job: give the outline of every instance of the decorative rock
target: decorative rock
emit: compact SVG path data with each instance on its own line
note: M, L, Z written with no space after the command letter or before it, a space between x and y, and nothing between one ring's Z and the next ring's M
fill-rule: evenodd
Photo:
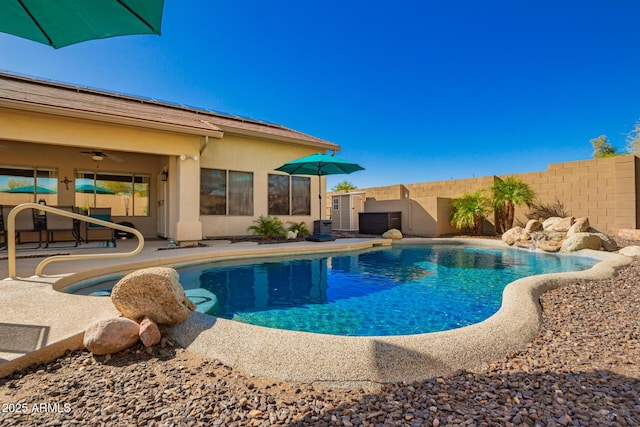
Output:
M139 337L142 342L147 348L159 344L161 340L161 334L158 325L149 318L145 317L142 321L139 326Z
M600 238L602 242L602 247L605 251L612 252L616 251L618 249L617 242L610 236L606 234L602 233L592 233L594 234Z
M536 243L530 240L525 240L523 241L517 241L515 242L515 246L525 249L535 249Z
M533 219L528 221L525 227L525 231L529 234L531 234L534 232L542 231L543 230L543 226L541 222Z
M382 234L382 238L395 240L399 240L403 238L402 232L400 230L396 229L391 229Z
M632 257L640 256L640 246L628 246L619 250L618 253L625 256Z
M173 325L184 322L191 312L195 310L195 305L187 298L179 281L179 276L175 269L165 267L152 267L133 272L121 279L114 287L111 294L111 300L118 311L128 318L139 321L146 317L159 324Z
M541 250L547 252L558 252L562 246L561 242L560 242L553 240L547 240L545 241L539 241L536 243L536 247Z
M513 245L516 241L530 240L530 235L522 227L516 226L511 229L506 231L502 236L502 240L509 245Z
M83 341L83 345L91 352L96 355L103 355L116 353L126 349L137 343L139 339L139 325L132 320L123 317L98 321L92 324L85 330Z
M562 218L560 217L550 217L542 222L543 228L545 230L550 230L553 225L558 222L562 220Z
M590 233L575 233L567 238L562 244L561 252L570 252L585 249L589 249L598 250L602 245L602 240L597 235Z
M580 232L588 232L590 227L590 226L588 218L584 217L580 217L580 218L575 219L575 221L567 231L567 236Z
M618 235L618 237L620 237L624 239L633 240L640 240L640 229L620 229Z
M554 223L553 224L549 229L550 231L567 232L571 227L575 221L575 217L565 217L567 218L562 218L561 220Z

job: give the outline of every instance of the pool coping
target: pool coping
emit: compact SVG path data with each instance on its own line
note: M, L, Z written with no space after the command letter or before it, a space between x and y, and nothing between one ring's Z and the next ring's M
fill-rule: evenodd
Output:
M383 383L404 381L409 382L451 374L461 369L476 369L488 360L505 356L525 347L538 333L541 322L541 311L538 300L541 293L578 280L590 280L611 277L621 267L631 262L631 258L614 253L585 250L561 256L589 256L601 260L593 267L584 271L540 275L520 279L507 285L503 293L503 302L499 311L485 321L456 330L416 335L377 337L346 337L266 328L214 317L194 312L185 322L170 329L169 338L181 346L209 358L217 359L248 374L292 381L350 388L376 388ZM49 335L48 345L7 360L0 360L0 378L31 364L49 361L69 350L81 349L83 332L90 322L119 315L108 298L66 294L58 291L71 283L119 271L130 271L156 265L181 265L200 262L206 259L232 259L305 253L357 250L392 243L385 239L340 239L335 242L312 243L306 242L272 245L230 245L182 253L144 256L132 262L120 262L81 268L75 273L16 280L0 280L0 303L5 309L0 317L0 326L15 323L47 326ZM407 238L393 242L394 245L458 242L505 248L505 244L499 240L466 238Z

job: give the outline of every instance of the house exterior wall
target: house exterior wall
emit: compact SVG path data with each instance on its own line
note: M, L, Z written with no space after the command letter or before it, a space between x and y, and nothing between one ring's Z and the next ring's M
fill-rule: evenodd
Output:
M247 229L257 219L262 215L268 215L268 174L288 175L274 170L286 162L318 152L317 148L288 144L269 140L230 134L226 133L223 139L210 141L208 148L202 153L200 164L201 168L207 168L247 172L253 172L254 186L254 212L252 216L212 215L200 216L203 227L203 236L226 236L247 235L252 234ZM311 215L277 215L286 224L290 222L305 222L310 231L313 219L317 219L319 206L318 201L319 188L323 190L323 200L327 200L324 192L326 177L321 177L321 187L317 176L310 176L311 196Z
M130 221L148 238L157 235L158 175L166 168L169 174L167 203L168 236L183 241L199 240L204 237L248 235L247 229L259 216L268 214L267 186L269 173L282 174L274 169L291 160L318 152L319 148L226 133L222 139L210 138L206 149L199 153L205 137L173 132L0 107L0 165L49 167L58 169L59 181L67 177L73 181L76 169L105 172L145 173L151 175L149 213L147 217L113 217L115 222ZM254 173L254 216L199 216L200 167L250 172ZM318 215L318 192L323 188L323 200L326 180L311 176L310 180L311 190L311 215L279 216L282 221L306 222L309 229ZM64 183L58 182L57 205L74 205L75 192L72 182L67 189ZM81 155L80 151L97 149L116 154L121 162L106 159L98 164L88 155ZM182 153L196 158L180 159Z

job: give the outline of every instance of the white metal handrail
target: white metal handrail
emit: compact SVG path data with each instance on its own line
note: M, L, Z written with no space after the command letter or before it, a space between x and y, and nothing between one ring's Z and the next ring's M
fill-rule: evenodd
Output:
M121 258L134 256L142 251L144 244L144 238L142 234L134 228L129 227L75 213L36 203L23 203L13 208L7 217L7 239L8 261L8 274L10 278L16 279L16 253L15 230L15 218L18 212L27 209L36 209L94 224L123 231L134 234L138 240L138 245L134 250L130 252L99 254L59 255L49 257L40 262L36 268L36 275L40 277L45 266L53 262L64 261Z

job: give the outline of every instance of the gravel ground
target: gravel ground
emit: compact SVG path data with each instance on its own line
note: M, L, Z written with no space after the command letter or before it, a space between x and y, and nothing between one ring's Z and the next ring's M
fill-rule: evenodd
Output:
M636 260L613 279L578 282L542 296L544 323L539 336L522 351L499 360L488 361L478 372L460 372L456 375L422 382L384 385L378 392L332 389L250 376L167 343L149 350L139 346L113 356L93 356L86 352L73 352L47 365L36 366L0 380L0 426L42 425L46 426L227 425L231 426L306 425L419 426L471 425L480 426L640 426L640 260Z

